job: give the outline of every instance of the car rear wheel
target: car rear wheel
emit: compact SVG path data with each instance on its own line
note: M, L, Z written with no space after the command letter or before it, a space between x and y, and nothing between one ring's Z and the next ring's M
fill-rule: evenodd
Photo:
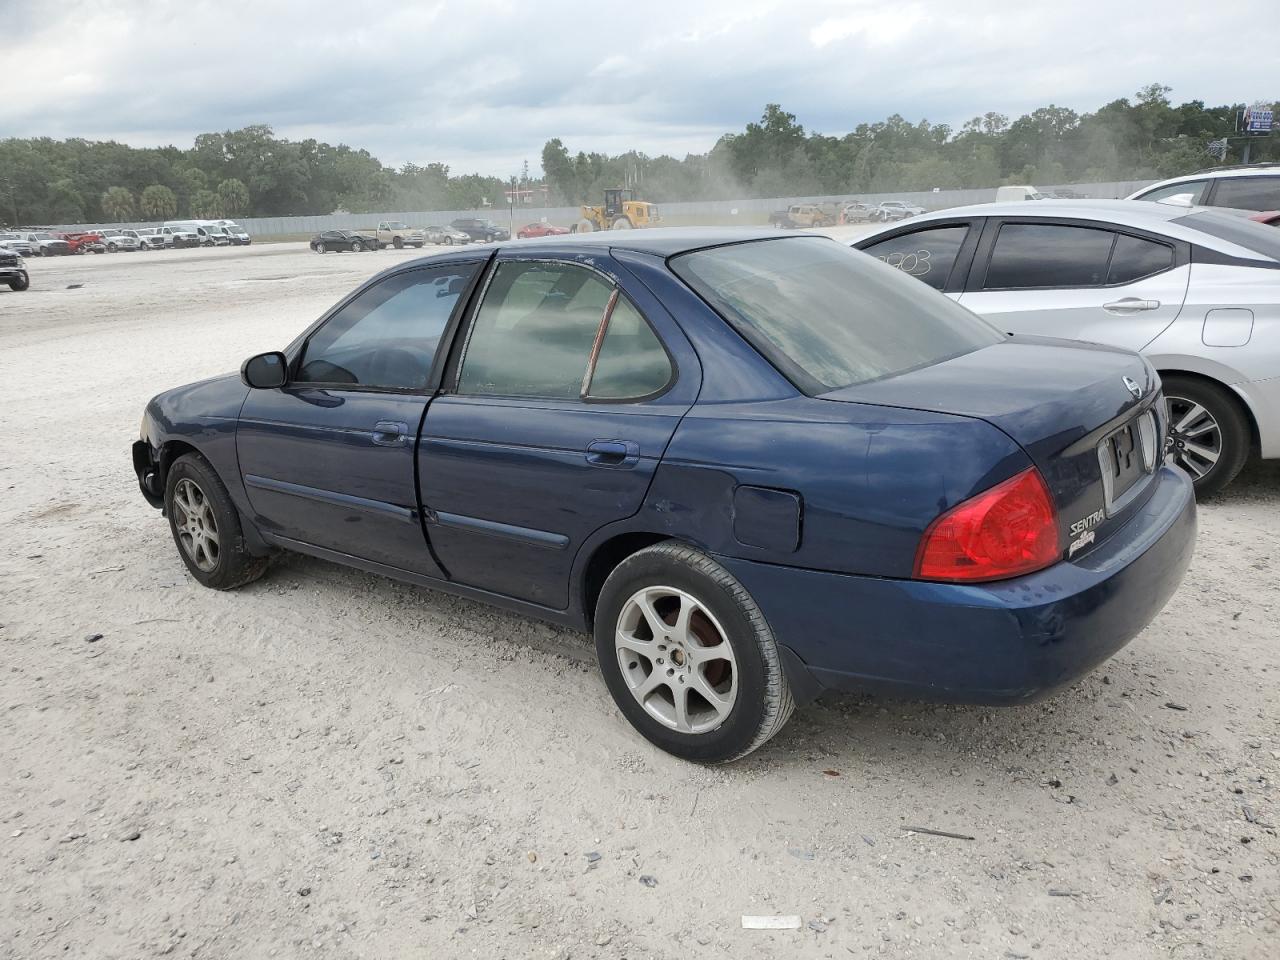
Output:
M325 243L321 242L315 245L316 252L323 255L327 252L327 249Z
M393 245L395 249L399 250L403 249L404 243L401 237L398 236L393 239Z
M759 608L743 586L719 563L689 546L668 541L642 550L623 561L605 581L597 606L593 629L600 668L615 703L637 731L661 749L687 760L719 764L739 758L763 745L783 727L794 709L794 700L783 672L775 640Z
M224 590L236 588L261 577L268 564L268 559L254 556L247 551L238 513L219 477L206 460L196 454L185 454L173 463L166 478L165 505L173 537L181 557L194 578L207 587Z
M1220 385L1193 377L1170 375L1162 378L1169 423L1166 454L1191 476L1198 497L1207 497L1219 492L1237 476L1249 457L1250 433L1247 421L1239 403Z

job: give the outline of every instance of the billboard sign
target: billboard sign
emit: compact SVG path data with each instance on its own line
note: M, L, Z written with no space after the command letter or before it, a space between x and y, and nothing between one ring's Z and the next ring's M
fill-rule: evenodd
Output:
M1244 123L1244 132L1248 134L1259 134L1266 135L1271 133L1273 129L1273 111L1272 106L1258 103L1249 107L1245 110Z

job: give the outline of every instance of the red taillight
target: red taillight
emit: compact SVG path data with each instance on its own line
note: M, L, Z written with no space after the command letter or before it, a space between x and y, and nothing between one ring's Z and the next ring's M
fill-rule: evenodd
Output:
M1032 467L960 504L938 517L925 532L916 553L914 576L920 579L950 581L982 581L1009 578L1039 570L1057 561L1061 556L1057 514L1048 490L1039 472Z

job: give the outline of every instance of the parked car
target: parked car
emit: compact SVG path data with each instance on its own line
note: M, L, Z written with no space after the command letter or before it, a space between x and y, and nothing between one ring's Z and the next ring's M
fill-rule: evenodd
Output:
M486 242L503 241L511 239L508 231L487 218L460 218L452 221L450 226L468 235L474 242Z
M119 231L122 235L132 237L138 241L140 250L154 250L163 249L165 245L164 237L155 228L143 228L139 229L126 229Z
M517 231L517 237L521 239L535 238L547 236L554 236L567 235L571 232L566 228L553 225L544 221L528 223Z
M401 221L381 221L376 228L375 235L382 246L391 246L398 250L406 246L420 248L427 242L424 232L420 229L410 227Z
M36 255L41 256L56 256L69 255L73 252L71 244L60 236L47 231L28 231L19 233L21 238L34 246Z
M59 233L55 235L68 243L71 254L83 255L87 253L98 254L106 252L106 246L101 235L96 232L86 232L73 231Z
M177 248L192 247L197 247L201 245L201 238L194 226L189 226L179 223L167 223L159 228L159 233L167 247Z
M1026 185L1005 185L997 188L995 202L1026 201L1036 201L1050 198L1034 186Z
M23 257L13 249L5 245L5 241L0 237L0 284L6 284L13 292L26 291L29 287L29 277Z
M425 228L425 235L427 242L434 244L452 245L467 244L471 242L471 237L467 234L454 228L438 225L432 225Z
M295 550L593 631L604 681L625 718L658 747L694 761L726 761L757 749L783 726L795 705L826 689L877 689L944 700L1022 704L1074 680L1122 647L1158 612L1180 581L1192 554L1196 513L1190 480L1158 457L1167 421L1154 368L1131 350L1006 334L899 273L828 238L735 230L656 229L604 232L482 251L467 247L402 264L367 281L280 351L255 355L236 373L164 392L148 403L132 457L143 497L166 514L179 555L197 583L228 590L262 576L272 549Z
M332 230L319 233L311 238L309 245L313 251L322 254L332 251L336 252L341 251L362 252L366 250L373 250L380 249L382 243L376 238L367 236L348 230Z
M852 245L916 277L1009 332L1093 341L1143 351L1163 378L1169 419L1168 454L1194 478L1201 495L1219 491L1238 474L1255 442L1262 458L1280 458L1280 236L1272 229L1224 211L1125 201L1045 201L1034 204L989 204L946 210L859 239Z
M114 253L122 251L135 252L142 249L142 244L134 232L113 228L108 228L99 232L107 253Z
M850 223L869 222L877 219L877 207L861 201L855 201L844 205L841 211L841 218L844 223Z
M1161 181L1133 193L1126 199L1152 201L1179 201L1187 205L1227 207L1255 211L1280 209L1280 163L1260 164L1227 166L1208 169L1198 173Z
M24 257L38 255L39 245L37 241L29 239L28 235L15 232L0 232L0 245Z
M895 221L921 215L925 212L924 208L917 205L895 200L882 201L877 205L875 219L886 222Z

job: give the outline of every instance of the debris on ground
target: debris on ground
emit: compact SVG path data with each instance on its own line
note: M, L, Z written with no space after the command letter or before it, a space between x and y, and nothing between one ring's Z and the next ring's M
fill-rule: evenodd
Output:
M800 929L802 925L802 918L797 915L757 916L742 915L741 922L743 929L769 930Z

